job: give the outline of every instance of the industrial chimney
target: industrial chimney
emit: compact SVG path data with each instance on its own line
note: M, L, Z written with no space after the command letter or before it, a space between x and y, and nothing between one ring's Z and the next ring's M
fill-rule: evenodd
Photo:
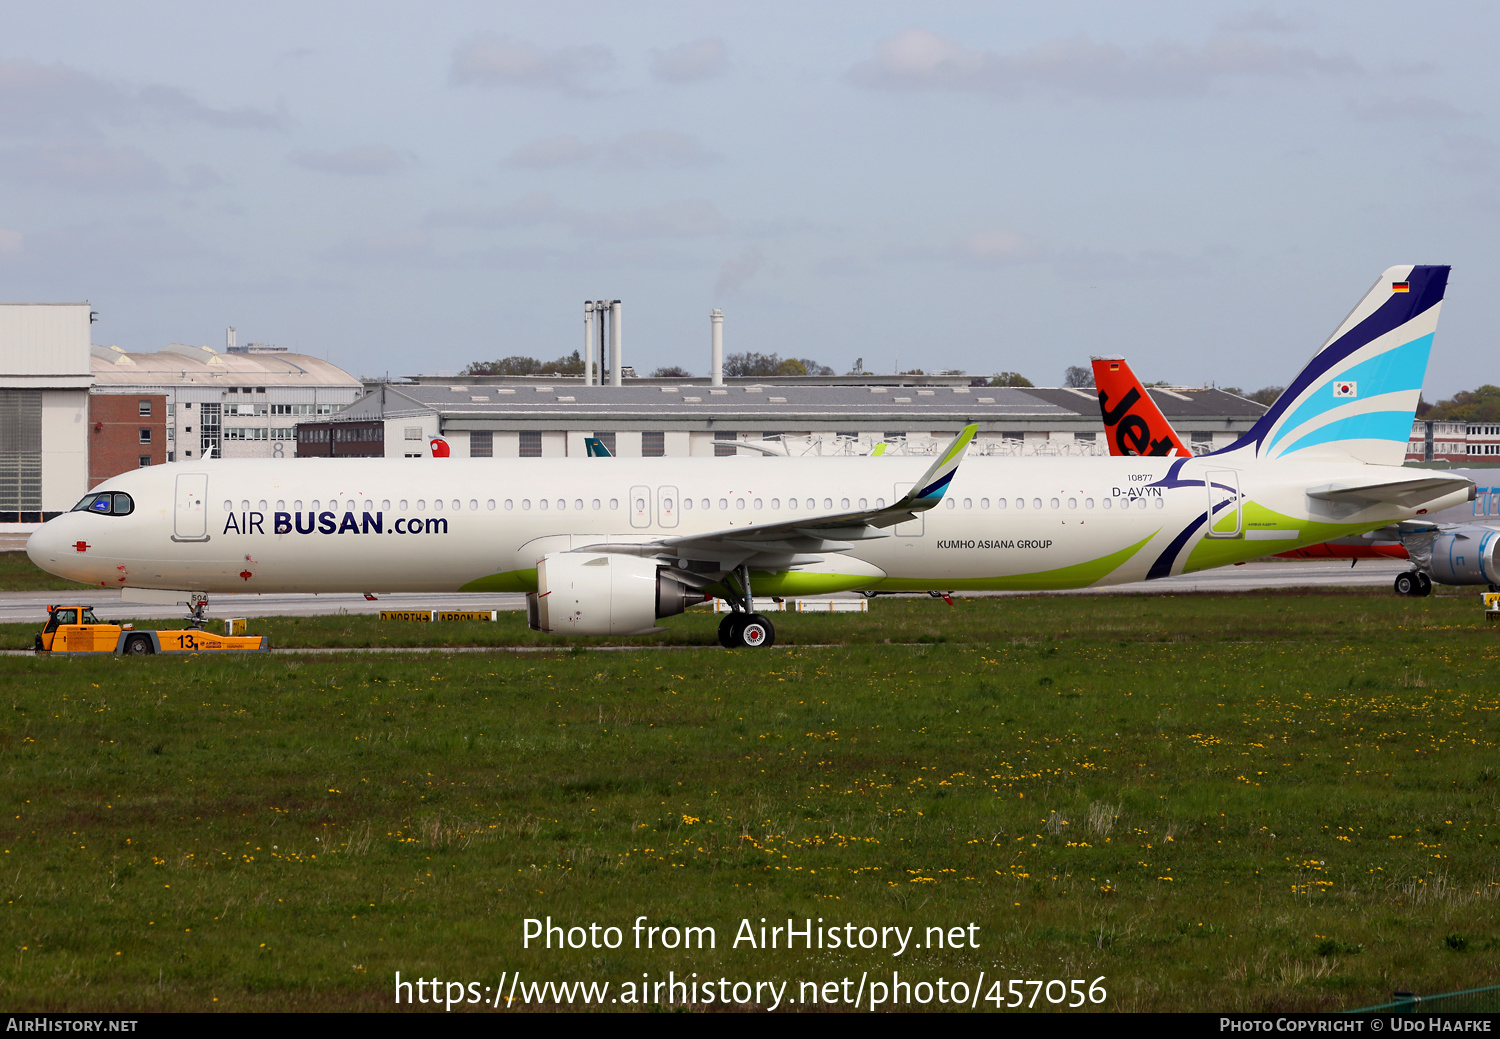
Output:
M718 387L723 385L723 310L715 308L711 313L711 364L710 373L712 386Z
M594 304L591 300L584 303L584 315L585 335L583 356L584 360L584 386L591 386L595 384L596 374L596 360L594 342Z
M610 357L612 369L611 384L617 387L622 385L622 375L623 365L621 323L621 301L617 299L610 302L608 306L610 319L611 335Z

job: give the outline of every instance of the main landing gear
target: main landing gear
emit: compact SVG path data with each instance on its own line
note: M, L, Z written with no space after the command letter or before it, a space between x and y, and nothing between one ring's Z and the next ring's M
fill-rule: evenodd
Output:
M1394 591L1400 595L1412 597L1423 597L1431 594L1433 583L1429 575L1421 571L1414 570L1399 574L1394 580Z
M753 612L753 598L750 585L748 565L743 565L734 572L740 588L736 589L725 580L723 587L731 597L729 601L733 611L721 621L718 633L719 643L726 648L761 648L773 646L775 639L774 627L766 617Z

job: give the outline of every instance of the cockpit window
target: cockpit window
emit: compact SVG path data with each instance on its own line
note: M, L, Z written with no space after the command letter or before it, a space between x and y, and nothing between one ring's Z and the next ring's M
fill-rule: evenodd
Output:
M133 500L128 494L121 492L97 492L86 496L71 511L86 511L108 515L128 515L133 512Z

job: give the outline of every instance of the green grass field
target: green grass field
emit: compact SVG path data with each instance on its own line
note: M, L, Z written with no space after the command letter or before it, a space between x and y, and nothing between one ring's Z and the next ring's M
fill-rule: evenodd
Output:
M870 615L778 617L780 647L762 653L713 649L713 615L674 617L657 647L621 652L255 656L134 660L0 658L2 776L0 993L11 1010L393 1010L395 975L494 985L519 970L522 983L584 980L620 986L668 977L790 982L784 998L798 1001L802 982L963 980L987 1009L992 980L1104 979L1105 1010L1340 1009L1385 1001L1396 988L1432 993L1495 982L1500 956L1500 691L1494 678L1500 641L1468 594L1409 600L1374 594L874 601ZM732 946L742 919L882 927L965 927L965 948L763 950ZM254 623L280 644L533 643L519 622L429 627L338 617ZM561 925L622 927L621 949L523 949L523 919L548 916ZM642 914L650 927L714 926L715 950L633 949L630 924Z

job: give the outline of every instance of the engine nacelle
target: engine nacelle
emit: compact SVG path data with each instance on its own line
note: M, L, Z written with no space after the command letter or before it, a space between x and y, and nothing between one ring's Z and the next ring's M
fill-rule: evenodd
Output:
M551 553L538 562L538 591L528 595L528 621L530 629L555 634L602 635L646 634L656 630L656 619L682 613L687 606L704 601L704 593L690 589L674 577L673 572L648 558L608 553Z
M1443 584L1458 585L1477 585L1500 584L1500 568L1495 557L1497 545L1500 541L1497 531L1484 527L1467 526L1439 533L1433 541L1430 567L1433 579Z

